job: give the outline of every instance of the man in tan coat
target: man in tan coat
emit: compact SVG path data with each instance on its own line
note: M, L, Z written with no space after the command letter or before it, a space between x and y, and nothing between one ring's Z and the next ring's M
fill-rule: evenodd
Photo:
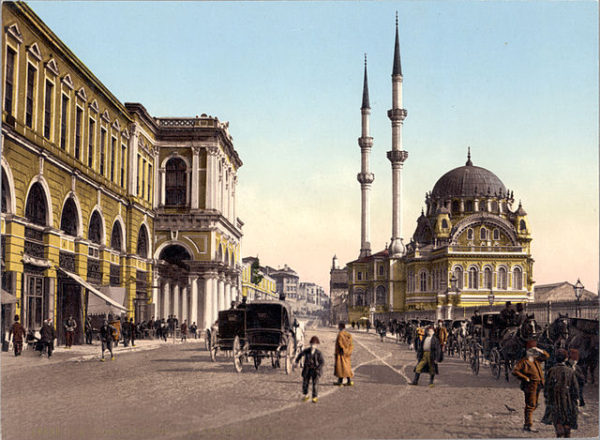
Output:
M353 344L352 337L345 329L345 324L341 321L338 326L339 332L336 340L335 351L335 366L334 373L338 380L339 381L334 384L338 386L343 386L343 379L347 377L347 381L346 385L353 387L354 383L351 379L354 375L351 368L351 356L353 349Z

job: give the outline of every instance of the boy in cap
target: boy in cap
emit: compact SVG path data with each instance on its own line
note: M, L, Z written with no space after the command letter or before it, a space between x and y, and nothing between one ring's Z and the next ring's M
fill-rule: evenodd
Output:
M531 429L533 412L537 407L539 394L544 385L544 375L541 363L545 361L549 358L549 354L544 350L537 348L536 340L527 341L526 348L526 356L517 363L514 368L512 374L521 380L521 389L524 393L525 402L523 431L538 432Z
M312 378L312 402L317 404L318 398L318 382L322 372L324 361L321 351L317 348L320 342L317 336L313 336L310 340L310 347L302 351L295 359L295 363L297 366L301 358L304 358L304 361L302 373L303 380L302 387L303 396L302 401L309 401L308 391L309 383Z

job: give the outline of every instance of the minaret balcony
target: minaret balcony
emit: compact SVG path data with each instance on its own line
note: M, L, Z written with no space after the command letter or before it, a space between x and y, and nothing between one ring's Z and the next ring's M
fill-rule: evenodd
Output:
M368 173L362 173L362 172L357 174L357 179L359 183L364 184L371 184L374 180L374 174L372 173L366 172Z
M395 108L397 109L392 109L388 110L388 118L392 121L403 121L407 116L407 110L405 109L401 109Z
M371 137L361 137L359 138L358 139L358 143L361 149L364 148L371 148L373 145L373 138Z
M387 157L390 161L392 163L402 163L406 160L408 156L408 152L404 150L393 150L387 152Z

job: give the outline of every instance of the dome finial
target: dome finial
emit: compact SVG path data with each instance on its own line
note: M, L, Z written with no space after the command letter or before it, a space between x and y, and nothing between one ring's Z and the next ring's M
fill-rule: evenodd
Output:
M470 145L468 148L468 155L467 157L468 159L466 163L466 166L472 166L473 164L471 160Z

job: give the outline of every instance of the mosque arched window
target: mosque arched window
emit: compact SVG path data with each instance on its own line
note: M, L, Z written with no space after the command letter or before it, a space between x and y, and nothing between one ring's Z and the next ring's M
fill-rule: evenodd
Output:
M484 270L484 285L486 289L492 289L492 273L491 268L487 267Z
M427 273L423 271L423 272L420 273L420 291L423 292L427 291Z
M447 229L448 227L448 223L446 219L442 219L441 226L443 229Z
M76 205L72 197L69 197L65 203L62 213L61 218L61 224L60 229L64 231L67 234L73 236L77 236L78 230L78 213Z
M364 304L363 296L363 292L359 291L360 292L355 293L355 305L358 306L363 306Z
M469 200L466 202L465 209L468 213L469 212L473 211L473 201L471 200Z
M474 267L473 267L469 269L469 288L472 289L478 289L479 284L478 279L479 276L478 269Z
M482 240L486 240L487 238L487 229L483 227L480 230L480 239Z
M522 290L523 286L522 272L520 268L519 267L515 267L513 271L513 286L515 290Z
M455 201L452 202L452 214L455 214L459 212L459 202L455 200Z
M385 304L386 302L386 291L384 286L381 285L377 287L376 292L376 304L381 305Z
M467 239L469 240L473 240L473 238L474 234L473 229L469 228L467 231Z
M498 229L494 229L493 234L493 239L495 240L499 240L500 238L500 234Z
M142 224L139 231L137 245L137 255L138 255L144 258L148 258L148 236L146 227Z
M458 289L462 289L463 287L463 271L461 267L456 267L454 270L454 276L456 279L456 286Z
M187 197L187 177L186 179L187 168L185 162L179 158L172 158L167 163L165 167L165 204L168 206L185 206Z
M118 221L114 223L114 224L111 235L111 240L110 247L115 250L120 251L122 250L122 229L119 222Z
M37 181L31 188L27 199L25 213L26 218L32 223L42 226L47 226L47 215L48 209L47 200L42 185Z
M522 231L526 231L527 228L526 225L525 221L522 218L519 223L519 230Z
M499 212L498 211L498 202L494 201L492 201L491 206L491 211L495 213Z
M102 220L100 214L96 211L94 211L90 220L88 232L88 240L98 245L102 244L103 229L103 225Z
M506 290L507 288L507 273L506 268L502 267L498 269L498 288L501 290Z

